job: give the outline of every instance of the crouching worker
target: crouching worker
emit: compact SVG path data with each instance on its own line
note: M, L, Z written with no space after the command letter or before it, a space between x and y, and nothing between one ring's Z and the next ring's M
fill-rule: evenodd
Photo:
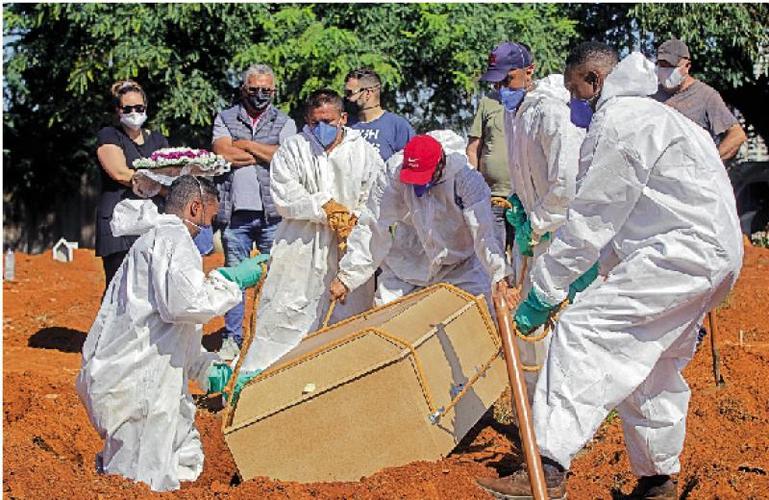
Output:
M82 366L76 381L77 390L93 425L106 443L95 461L100 472L120 475L146 483L155 491L175 490L182 480L195 480L203 469L203 454L199 434L194 425L195 406L188 389L188 381L195 380L206 390L210 372L219 371L217 354L205 351L201 344L202 325L215 316L223 314L241 301L241 289L256 284L260 277L262 256L249 259L232 268L223 268L205 275L202 270L202 259L192 239L201 229L210 225L218 209L217 190L211 181L183 175L171 185L164 214L159 214L152 201L126 200L117 205L111 225L115 236L139 235L110 284L83 348Z
M493 282L495 291L504 292L511 301L513 294L505 278L513 272L506 263L499 239L495 235L494 219L490 202L490 190L480 173L470 168L466 155L455 152L446 152L446 146L430 135L417 135L409 141L402 152L391 157L372 190L366 207L348 239L348 251L340 262L339 271L330 288L331 297L340 300L367 281L381 264L383 270L378 283L376 295L376 304L383 304L421 288L440 282L450 283L474 295L482 294L490 298ZM390 226L397 223L395 238L391 237ZM452 135L434 132L439 138L450 139Z

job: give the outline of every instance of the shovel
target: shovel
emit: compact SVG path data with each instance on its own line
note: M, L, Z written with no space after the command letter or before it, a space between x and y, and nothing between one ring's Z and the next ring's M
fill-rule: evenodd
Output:
M266 264L261 263L262 273L260 281L255 287L251 289L253 304L250 310L250 315L248 320L244 326L245 333L243 342L237 362L229 381L223 392L226 394L228 402L230 401L240 370L242 364L254 338L257 319L256 311L257 311L264 282L266 279L267 269ZM253 257L260 253L258 249L253 249L250 256Z
M717 324L715 315L713 311L708 313L708 318L710 334L710 339L712 358L714 379L717 387L722 387L726 384L720 372L720 356L717 345Z
M523 371L520 361L514 331L516 324L511 320L509 308L502 294L494 298L494 302L509 380L516 412L520 436L524 451L532 491L535 500L548 500L543 468L536 441Z

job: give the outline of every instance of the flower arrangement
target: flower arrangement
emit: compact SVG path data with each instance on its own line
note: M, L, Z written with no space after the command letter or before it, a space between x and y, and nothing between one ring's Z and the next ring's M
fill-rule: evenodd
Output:
M166 167L182 167L193 164L199 167L199 171L217 171L228 165L228 162L221 156L203 149L195 149L183 147L160 149L152 153L149 158L139 158L133 162L133 166L138 169L154 169Z
M160 192L162 186L170 186L176 177L186 175L213 177L230 171L230 163L221 156L203 149L195 149L183 147L177 148L166 148L158 150L151 154L149 158L140 158L134 161L133 166L138 170L132 178L132 188L135 194L144 198L155 196Z

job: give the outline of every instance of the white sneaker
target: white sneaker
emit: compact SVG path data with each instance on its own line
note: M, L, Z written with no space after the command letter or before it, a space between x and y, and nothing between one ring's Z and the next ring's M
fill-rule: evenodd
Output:
M222 346L218 353L221 359L225 361L231 361L235 359L240 353L240 349L235 341L229 338L225 338L223 341Z

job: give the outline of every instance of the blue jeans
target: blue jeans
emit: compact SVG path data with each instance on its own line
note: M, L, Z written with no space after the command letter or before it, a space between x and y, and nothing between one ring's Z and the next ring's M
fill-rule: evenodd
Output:
M233 212L230 223L224 230L222 234L222 242L225 255L225 266L234 266L250 256L251 250L254 242L261 253L269 253L271 249L280 218L264 219L262 211L253 211L242 210ZM245 290L243 296L243 301L225 314L225 337L234 340L239 346L243 345L242 330L244 314Z

